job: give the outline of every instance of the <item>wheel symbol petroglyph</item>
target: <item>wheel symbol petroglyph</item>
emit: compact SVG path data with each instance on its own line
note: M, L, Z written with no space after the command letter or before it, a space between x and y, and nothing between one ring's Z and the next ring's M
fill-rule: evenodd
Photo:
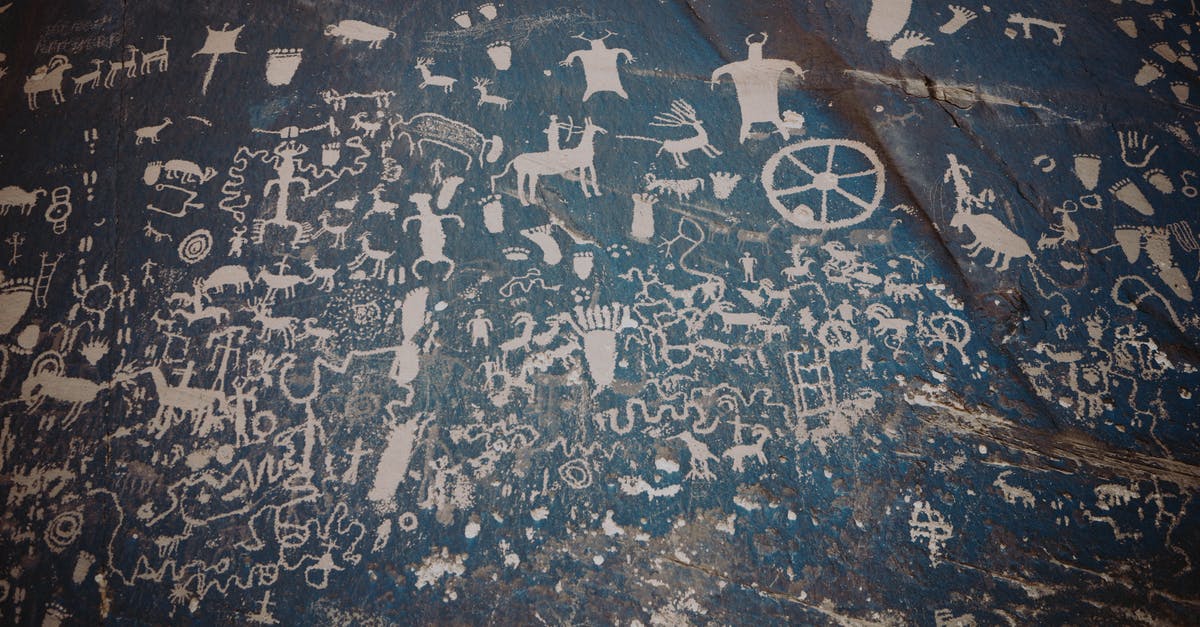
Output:
M819 230L828 230L850 226L866 220L879 205L884 189L884 168L875 151L861 142L850 140L812 139L785 147L768 159L762 173L762 183L772 206L786 219L798 227Z

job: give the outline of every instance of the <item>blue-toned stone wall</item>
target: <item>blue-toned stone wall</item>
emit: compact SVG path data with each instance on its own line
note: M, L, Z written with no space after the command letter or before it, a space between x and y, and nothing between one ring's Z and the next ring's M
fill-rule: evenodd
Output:
M0 6L0 615L6 624L825 624L860 625L1189 624L1200 602L1197 417L1200 316L1192 294L1200 269L1198 11L1193 1L1042 2L519 0L504 2L139 2L42 0Z

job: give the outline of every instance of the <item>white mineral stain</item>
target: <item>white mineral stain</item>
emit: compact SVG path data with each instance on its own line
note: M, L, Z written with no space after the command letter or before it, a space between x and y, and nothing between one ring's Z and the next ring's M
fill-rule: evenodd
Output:
M620 526L613 521L613 514L612 510L608 510L602 524L602 529L605 535L612 537L623 535L624 533Z
M760 509L762 508L758 503L746 497L740 495L734 497L733 501L735 505L747 511L752 511Z
M418 590L427 585L431 585L447 575L460 576L465 573L465 564L466 554L450 555L448 549L443 547L439 554L430 554L413 573L418 577L415 585Z

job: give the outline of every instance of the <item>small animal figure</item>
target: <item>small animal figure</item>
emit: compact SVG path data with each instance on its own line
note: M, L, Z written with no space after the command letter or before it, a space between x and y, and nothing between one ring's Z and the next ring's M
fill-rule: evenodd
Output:
M378 121L366 121L366 112L359 112L351 116L352 122L352 129L357 130L362 130L365 137L370 138L374 138L375 134L382 128L382 122Z
M680 179L660 179L653 173L646 173L645 178L647 191L654 192L669 192L675 194L678 199L688 199L691 195L704 188L704 181L702 178Z
M149 74L152 66L157 63L159 72L163 72L167 71L169 63L169 53L167 45L171 38L161 35L157 37L162 41L162 47L158 50L142 54L142 61L140 66L140 70L143 75Z
M503 112L511 102L510 99L488 93L489 88L492 84L492 81L484 78L474 78L474 89L480 92L480 97L478 102L478 106L482 106L485 104L496 104Z
M348 269L355 270L368 261L372 261L373 267L371 276L374 278L383 278L386 271L386 262L393 256L394 252L385 250L371 248L367 233L365 233L358 238L362 252L352 261L348 265Z
M296 326L299 322L297 318L289 316L277 317L273 315L267 303L268 299L265 298L252 304L253 320L261 325L269 342L274 335L279 334L283 340L285 348L290 349L294 344Z
M368 49L380 49L384 40L395 37L396 33L390 30L364 22L356 20L344 20L335 24L328 25L325 29L325 35L338 37L344 45L354 41L369 42Z
M453 77L438 75L434 75L429 68L435 63L429 58L419 58L414 68L418 70L421 74L423 79L418 88L423 89L428 86L442 87L446 93L451 92L456 81Z
M384 184L379 184L370 191L370 195L373 200L371 207L364 215L363 218L375 214L380 214L394 219L396 210L399 208L400 204L382 199L382 193L384 189Z
M205 294L210 291L223 291L225 287L233 286L239 294L252 285L252 281L246 268L240 265L224 265L215 270L200 284L200 291Z
M711 159L723 153L710 144L708 135L694 108L687 102L678 98L670 106L670 111L658 114L650 124L651 126L675 128L687 127L692 129L693 135L687 138L662 140L637 136L617 136L649 141L661 144L656 156L665 152L671 155L677 167L681 169L688 166L685 154L698 150Z
M92 59L91 62L94 67L92 71L86 73L72 78L74 85L73 94L80 94L85 86L94 89L99 85L102 73L101 69L105 61L100 59Z
M969 204L964 211L957 212L953 215L950 225L961 232L968 227L976 239L964 247L972 259L986 249L993 253L992 261L987 265L1000 271L1007 270L1011 259L1025 257L1033 258L1033 254L1027 242L992 215L984 214L971 214Z
M135 145L139 145L148 140L153 144L158 143L158 136L160 132L168 126L172 124L172 119L166 116L161 124L139 128L135 132Z
M114 85L114 80L121 71L124 70L127 78L136 78L139 67L138 60L139 49L129 44L126 48L128 55L128 59L123 61L109 61L110 68L104 79L103 83L106 88L110 88Z
M39 198L47 193L45 189L39 188L27 191L17 186L8 186L0 189L0 215L7 215L10 208L17 208L21 209L23 215L29 215L30 210L37 204Z
M343 225L332 225L327 222L331 216L330 211L323 211L318 217L318 222L320 227L314 234L312 238L314 240L324 234L328 233L334 237L334 246L340 249L344 249L346 245L346 234L352 223L348 223Z
M743 472L746 459L752 456L756 458L760 463L765 465L767 461L763 449L764 442L771 436L770 429L763 425L755 425L752 430L757 439L753 444L737 444L726 449L720 457L730 459L732 463L732 469L736 472Z

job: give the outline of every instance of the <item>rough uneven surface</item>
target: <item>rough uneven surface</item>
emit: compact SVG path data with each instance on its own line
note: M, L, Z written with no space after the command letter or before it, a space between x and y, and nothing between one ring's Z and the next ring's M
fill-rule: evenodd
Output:
M928 2L901 0L699 2L511 0L505 3L39 1L0 6L0 214L0 500L0 621L23 624L748 624L1190 624L1200 605L1197 418L1198 254L1197 8L1191 0Z

